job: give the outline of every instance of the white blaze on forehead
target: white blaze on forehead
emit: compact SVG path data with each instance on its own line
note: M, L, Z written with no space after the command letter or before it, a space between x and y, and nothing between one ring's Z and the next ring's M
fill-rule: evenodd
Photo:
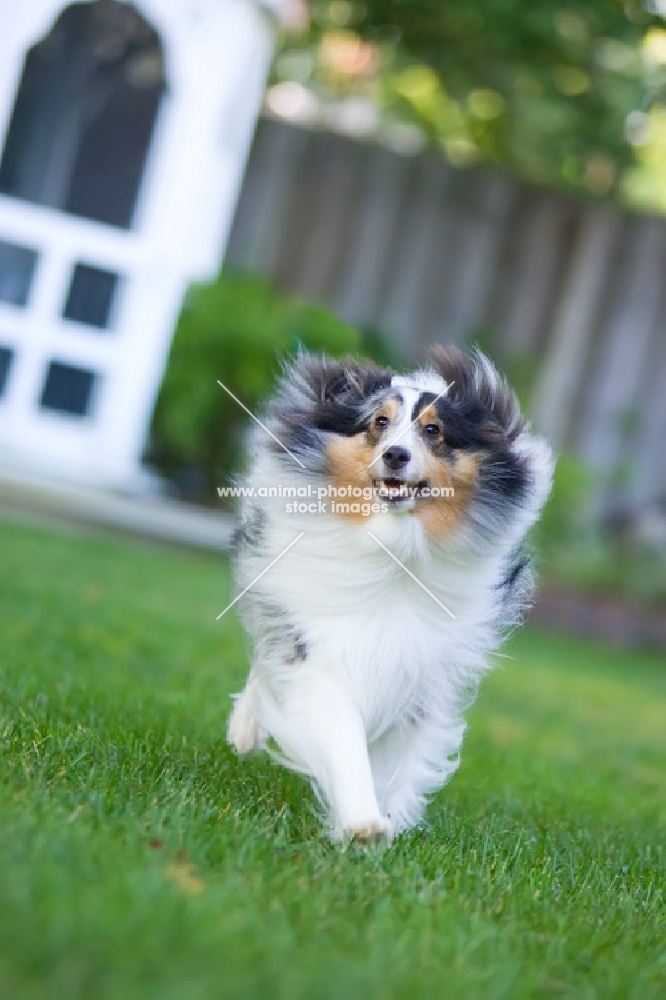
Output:
M402 376L393 376L390 387L398 390L402 401L398 423L393 433L398 434L405 430L413 421L414 409L423 393L431 393L437 396L446 395L447 383L443 378L433 371L418 371Z
M431 392L437 395L444 393L447 388L447 382L442 377L432 370L419 370L402 376L394 376L391 382L391 386L399 389L413 389L417 391L419 395L424 392Z
M399 389L399 397L401 402L398 421L392 429L391 439L402 432L406 432L413 419L412 415L415 407L421 394L421 390L411 386L401 386ZM407 433L401 439L401 443L405 444Z

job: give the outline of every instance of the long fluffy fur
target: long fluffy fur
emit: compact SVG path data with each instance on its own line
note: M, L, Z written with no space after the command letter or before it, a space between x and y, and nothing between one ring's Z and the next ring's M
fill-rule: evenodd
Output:
M257 494L243 501L237 542L236 583L241 591L303 531L305 535L251 588L239 604L254 649L248 684L235 701L228 737L240 754L270 746L283 763L309 776L323 804L332 837L388 838L421 822L428 796L443 785L456 769L465 726L464 714L490 664L489 656L509 629L518 624L531 595L532 580L523 542L549 492L553 465L550 449L525 423L513 392L485 355L436 348L432 367L402 377L372 364L333 360L302 353L286 367L266 415L267 426L292 455L262 431L256 433L251 471L245 484ZM377 414L383 406L396 415L393 430L408 428L401 439L415 467L441 468L454 482L461 469L474 469L473 482L447 530L430 530L439 521L421 517L423 500L394 505L366 517L286 512L285 500L258 496L260 487L330 483L333 446L367 448L387 476L385 449L394 435L377 427ZM421 426L419 414L431 406L434 425ZM436 447L427 441L433 426L441 427ZM382 548L379 542L418 579L429 594Z

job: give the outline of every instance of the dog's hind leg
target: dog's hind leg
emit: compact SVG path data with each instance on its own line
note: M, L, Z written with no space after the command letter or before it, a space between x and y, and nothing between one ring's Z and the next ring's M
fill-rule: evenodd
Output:
M236 750L239 755L245 755L262 748L265 741L265 737L257 721L255 714L255 702L257 678L250 678L245 688L239 695L235 696L234 706L228 723L227 736L228 741Z

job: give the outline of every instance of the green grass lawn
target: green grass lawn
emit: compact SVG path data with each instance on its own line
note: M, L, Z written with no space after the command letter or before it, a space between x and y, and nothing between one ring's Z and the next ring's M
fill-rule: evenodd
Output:
M242 635L233 613L214 621L229 599L229 576L221 559L111 538L0 524L2 657L0 723L3 780L0 792L0 996L8 998L131 998L173 1000L225 997L447 997L519 1000L524 997L666 997L664 874L666 743L666 668L661 655L635 654L526 630L512 641L474 706L460 770L429 808L429 829L402 837L387 852L342 851L322 839L308 786L261 757L240 763L224 743L230 691L237 690L247 669Z

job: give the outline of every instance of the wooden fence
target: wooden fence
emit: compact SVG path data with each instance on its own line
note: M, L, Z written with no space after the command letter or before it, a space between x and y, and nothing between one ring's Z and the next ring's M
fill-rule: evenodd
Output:
M259 125L232 232L227 261L234 267L264 274L298 295L322 302L354 324L380 332L410 361L424 356L428 344L482 339L506 368L531 372L533 419L559 449L573 449L600 473L605 501L639 513L666 501L666 220L624 213L608 206L587 203L557 191L534 187L493 169L454 169L431 154L403 156L381 146L264 119Z

